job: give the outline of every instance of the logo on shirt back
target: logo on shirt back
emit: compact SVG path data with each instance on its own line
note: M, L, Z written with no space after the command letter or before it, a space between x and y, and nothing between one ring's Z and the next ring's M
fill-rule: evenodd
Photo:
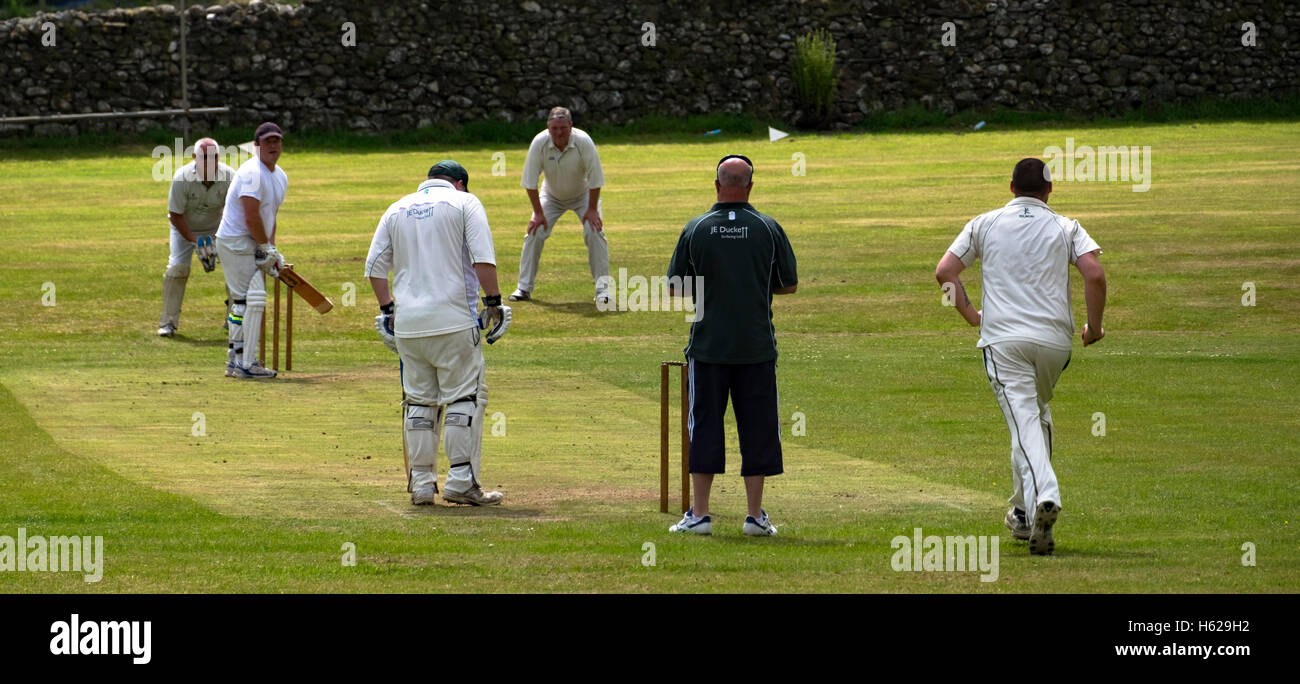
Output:
M1024 206L1021 213L1017 216L1020 218L1035 218L1029 211L1029 206Z
M719 235L725 239L747 239L748 235L748 226L711 226L710 235Z
M421 220L432 216L436 208L437 204L423 204L410 207L405 214L409 218L413 218L417 220Z

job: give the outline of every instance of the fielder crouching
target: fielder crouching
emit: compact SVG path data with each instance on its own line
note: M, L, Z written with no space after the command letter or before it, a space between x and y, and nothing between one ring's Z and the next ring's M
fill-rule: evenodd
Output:
M434 165L416 191L393 203L380 219L368 254L365 273L371 283L381 310L375 326L387 346L400 355L403 392L403 437L412 505L433 505L436 492L439 430L444 428L449 471L441 494L445 502L475 505L499 505L504 497L499 491L484 492L481 486L482 429L488 397L481 340L493 343L507 332L511 318L510 308L501 305L492 237L484 208L478 198L468 192L468 173L459 163L448 160ZM480 312L475 300L482 285L484 309ZM388 277L391 270L393 276L391 293Z
M202 138L194 144L193 161L176 170L169 189L168 212L170 225L170 253L162 284L162 307L157 334L162 337L173 337L178 329L182 305L193 257L197 253L206 273L215 269L216 256L213 241L221 220L227 192L236 171L220 161L220 148L213 138Z

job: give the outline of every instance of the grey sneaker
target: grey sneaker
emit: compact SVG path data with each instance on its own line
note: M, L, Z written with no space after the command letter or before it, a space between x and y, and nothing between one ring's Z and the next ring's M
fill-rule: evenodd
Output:
M264 379L275 378L277 374L276 370L267 369L259 363L255 362L249 366L245 367L235 366L235 373L232 377L244 379Z
M434 504L434 496L437 492L437 485L427 487L418 487L413 490L411 496L411 501L412 505L430 505Z
M777 533L777 528L771 524L766 511L761 509L762 516L757 520L752 516L747 516L744 523L742 530L745 535L752 536L775 536Z
M526 301L530 300L530 292L519 289L516 289L512 294L508 296L508 301Z
M683 519L669 528L668 532L683 533L691 533L701 535L711 535L711 516L707 515L700 517L695 516L692 507L684 514Z
M1054 549L1053 527L1057 520L1061 507L1052 501L1045 501L1038 504L1036 509L1035 518L1029 539L1029 549L1031 554L1038 555L1047 555L1052 553Z
M165 337L169 338L173 337L177 329L177 327L169 323L158 328L157 334L161 337Z
M225 376L228 377L240 377L239 374L240 370L238 365L233 363L228 363L226 367Z
M1004 525L1011 531L1013 539L1022 540L1029 540L1031 531L1026 521L1026 515L1024 510L1012 506L1007 513L1004 519Z
M466 492L461 493L445 492L443 494L444 501L452 503L468 504L474 506L490 506L499 505L503 499L502 492L496 491L485 492L477 485Z

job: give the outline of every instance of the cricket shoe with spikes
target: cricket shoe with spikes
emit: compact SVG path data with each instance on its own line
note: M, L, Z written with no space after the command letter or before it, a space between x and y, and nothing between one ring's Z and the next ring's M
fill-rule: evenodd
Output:
M670 527L668 531L678 533L691 533L701 535L711 535L711 516L707 515L700 517L695 516L692 507L684 514L682 520Z
M169 323L159 327L157 332L158 336L170 338L174 337L177 327Z
M529 291L525 291L517 288L512 294L508 296L508 301L528 301L531 299Z
M232 377L243 379L268 379L277 377L277 371L266 368L259 363L254 363L245 367L235 366L235 373Z
M1037 507L1029 539L1029 549L1031 554L1038 555L1048 555L1054 551L1053 527L1062 508L1051 500L1040 502Z
M504 495L498 491L485 492L476 485L464 493L443 492L444 501L452 503L466 504L474 506L492 506L501 504Z

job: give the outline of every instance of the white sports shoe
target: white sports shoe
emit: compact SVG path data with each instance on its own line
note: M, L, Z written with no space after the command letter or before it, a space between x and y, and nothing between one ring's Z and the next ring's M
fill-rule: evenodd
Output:
M693 506L684 515L683 519L669 528L668 532L683 533L690 533L702 535L711 535L711 516L696 517L693 513Z
M531 299L529 291L524 291L520 289L516 289L512 294L508 296L508 301L527 301Z
M1031 531L1026 521L1025 512L1013 506L1007 513L1004 519L1004 524L1011 532L1014 539L1021 540L1029 540Z
M484 492L478 485L463 493L443 492L443 498L445 502L466 504L474 506L492 506L501 504L504 495L498 491Z
M434 496L437 492L436 484L430 487L418 487L413 489L411 496L411 501L412 505L430 505L434 504Z
M604 305L608 305L611 301L611 295L606 292L597 293L594 299L597 304Z
M1038 555L1047 555L1052 553L1054 549L1053 527L1057 520L1061 507L1053 501L1044 501L1039 503L1036 509L1035 517L1029 539L1029 549L1031 554Z
M157 332L158 336L170 338L173 337L177 329L177 327L169 323L159 327Z
M767 514L765 510L760 509L762 514L760 519L756 519L752 516L747 516L744 523L742 530L745 535L752 536L775 536L777 533L777 528L771 524Z
M264 379L275 378L277 374L276 370L267 369L259 363L256 362L246 367L235 366L233 377L244 379Z

